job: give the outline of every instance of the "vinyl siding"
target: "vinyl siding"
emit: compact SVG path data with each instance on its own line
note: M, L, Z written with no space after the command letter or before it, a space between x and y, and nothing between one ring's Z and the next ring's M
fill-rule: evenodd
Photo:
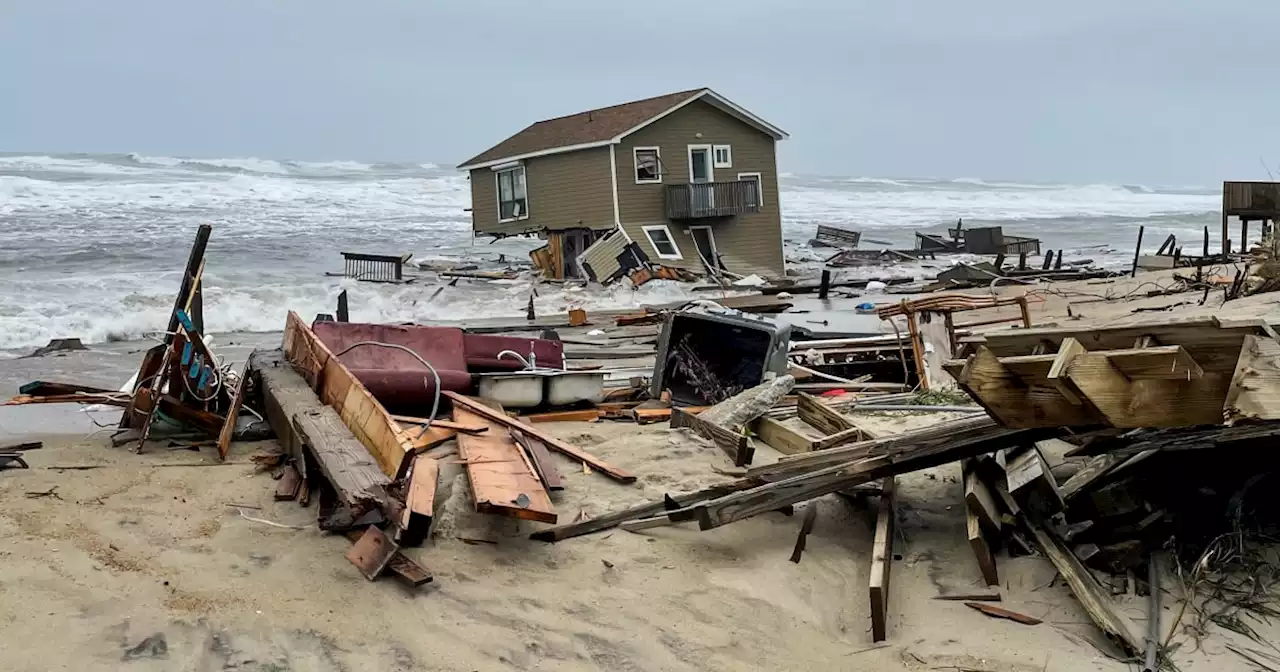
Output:
M487 168L470 171L473 229L478 234L497 234L502 235L572 228L608 229L614 227L613 199L609 148L598 148L525 160L529 217L525 219L503 223L498 222L497 188L495 172Z
M604 282L621 268L617 258L624 250L629 242L623 233L615 231L598 240L579 257L580 265L590 265L597 281Z
M781 277L784 272L775 139L706 102L696 101L624 139L616 150L620 220L631 238L644 248L653 261L701 272L703 268L687 226L711 226L717 249L727 269L736 273ZM760 173L763 196L761 212L721 219L683 220L679 225L666 221L663 197L665 185L689 183L688 149L689 144L728 145L732 147L732 168L713 168L713 176L717 181L736 180L739 173ZM635 184L634 147L659 147L663 176L663 184ZM684 258L680 261L659 259L641 228L653 224L667 224Z

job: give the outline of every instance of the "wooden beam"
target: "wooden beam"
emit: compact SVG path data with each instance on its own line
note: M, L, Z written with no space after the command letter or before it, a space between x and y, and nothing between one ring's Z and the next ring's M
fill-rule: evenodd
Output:
M384 408L309 328L295 312L290 311L287 317L284 338L284 354L324 403L336 411L353 434L377 461L384 474L391 478L401 477L408 464L406 456L413 452L412 440L399 427Z
M585 409L587 410L558 411L539 413L521 416L522 421L532 423L555 422L588 422L598 419L601 412L597 409Z
M434 500L438 483L439 465L437 461L425 455L418 455L413 458L408 477L408 483L404 509L400 523L399 540L400 545L413 547L421 545L429 536L433 515Z
M350 511L353 521L374 508L380 509L388 519L395 519L391 514L399 511L398 503L394 503L387 491L391 481L379 468L362 444L358 442L334 409L325 406L301 410L292 414L293 430L300 444L311 452L319 469L336 493L339 499Z
M484 419L504 425L509 429L520 431L544 443L550 449L568 456L586 464L593 469L623 483L635 482L636 477L628 472L607 463L579 448L535 428L493 410L471 398L449 391L442 393L456 405L462 405L468 410Z
M893 544L896 513L895 508L896 478L890 476L883 480L881 497L874 534L869 585L869 594L873 641L877 642L884 641L887 637L887 623L891 565L893 557Z
M1062 341L1055 356L1054 361L1046 375L1047 380L1064 398L1074 405L1080 406L1085 405L1082 395L1067 378L1066 374L1067 368L1074 357L1087 351L1074 337L1065 337Z
M1130 618L1117 609L1110 599L1109 591L1104 591L1092 574L1064 544L1040 525L1023 517L1038 544L1068 584L1073 594L1095 623L1130 656L1140 656L1144 649L1143 635Z
M230 444L233 439L239 414L243 404L243 398L246 392L249 373L249 364L247 361L241 372L237 386L233 394L232 404L229 409L223 426L219 434L217 445L219 459L225 460Z
M761 441L783 454L801 454L815 450L815 441L801 433L789 427L780 421L763 415L753 423L752 428Z
M999 586L999 580L995 558L987 542L977 515L971 510L966 510L966 516L967 536L970 547L974 553L980 572L987 586Z
M454 404L453 419L460 424L488 425L489 431L474 435L459 434L457 438L460 456L464 462L477 512L482 513L550 523L555 523L557 519L554 507L535 470L507 431L503 427L460 404Z
M1225 416L1232 421L1280 420L1280 342L1271 337L1246 335L1231 380L1224 406Z
M479 425L472 426L459 424L450 420L436 419L429 419L411 416L395 415L390 416L393 420L402 425L415 425L419 427L429 424L430 427L436 427L453 430L456 432L468 434L476 434L487 430L487 426Z
M735 466L745 466L751 463L754 451L749 440L745 435L739 434L719 425L708 422L697 416L675 407L672 411L670 427L675 428L686 427L720 447L734 462Z
M545 445L540 441L520 432L511 432L513 437L518 445L524 450L540 480L549 492L564 490L563 480L559 471L555 466Z
M584 521L541 530L530 535L531 539L547 542L553 542L614 528L626 521L648 518L666 511L688 507L698 502L704 501L753 487L757 482L748 478L717 485L692 493L670 496L665 500L643 504L619 511L605 514Z
M982 525L985 529L998 534L1002 527L1001 513L994 496L970 464L966 463L961 470L964 476L964 493L966 508Z
M398 546L379 529L371 525L349 550L346 557L354 565L360 570L367 580L374 581L386 569L392 558L399 550Z

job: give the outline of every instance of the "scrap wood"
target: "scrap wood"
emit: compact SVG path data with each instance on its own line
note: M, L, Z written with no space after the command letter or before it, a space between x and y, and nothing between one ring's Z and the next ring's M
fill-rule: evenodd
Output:
M297 470L291 465L285 466L281 477L278 481L274 496L275 501L292 501L298 497L302 484L302 479Z
M550 449L580 461L591 468L597 470L614 479L624 483L634 482L637 478L628 472L603 461L573 445L569 444L534 427L522 423L494 410L471 398L446 390L443 395L456 404L461 405L482 418L505 425L507 428L522 432L544 443Z
M1112 603L1108 594L1098 583L1095 577L1065 545L1041 526L1033 522L1026 516L1019 517L1032 532L1038 544L1066 581L1081 605L1106 636L1118 644L1129 656L1140 657L1144 651L1144 638L1132 620Z
M420 417L398 415L392 414L390 417L398 423L419 426L428 425L431 427L436 427L453 430L457 432L468 434L477 434L488 429L485 425L466 425L448 420L420 418Z
M734 462L735 466L744 466L750 464L753 458L754 450L748 437L717 424L709 422L699 415L695 415L687 412L682 409L672 409L671 422L670 427L675 428L687 427L699 435L711 441L725 452Z
M394 555L399 551L399 547L378 528L370 525L353 545L346 555L347 559L360 570L363 575L370 581L374 581L387 567Z
M674 502L676 509L685 508L695 503L752 487L756 482L748 479L742 479L709 487L696 492L673 496L669 495L662 500L639 505L620 511L605 514L592 518L538 531L530 535L531 539L547 542L553 542L614 528L624 522L653 516L670 509L670 505Z
M803 522L797 537L793 551L790 557L790 561L794 563L799 563L806 546L807 537L812 532L817 516L818 508L816 503L811 503L807 508Z
M433 516L433 508L439 473L439 465L437 460L424 454L414 456L409 470L404 509L400 523L398 541L403 546L419 546L424 542L429 534Z
M39 449L43 448L43 441L33 441L7 445L5 446L0 446L0 452L16 452Z
M522 420L529 423L558 422L589 422L598 419L601 415L601 411L598 408L592 409L544 412L521 416Z
M121 407L126 407L129 402L127 397L117 392L98 394L73 394L38 396L19 394L0 404L6 406L38 404L65 403L80 403L109 405Z
M989 591L991 592L975 593L947 594L935 596L931 599L943 601L963 601L1000 602L1002 598L1001 594L997 591Z
M556 523L557 517L554 506L533 465L512 437L502 426L461 404L455 403L453 411L455 421L465 424L488 426L489 431L474 435L458 434L459 455L464 460L476 511L482 513L550 523ZM481 405L486 410L505 418L507 416ZM518 423L514 429L528 428Z
M796 381L791 375L783 375L739 393L703 411L700 415L703 420L732 430L736 430L749 423L769 410L782 398L790 392Z
M555 466L545 445L540 441L520 432L511 432L512 436L518 445L522 448L532 464L539 479L549 492L560 491L564 489L563 480L559 471Z
M894 529L896 525L895 497L896 491L896 479L892 476L884 478L873 542L869 587L869 597L873 639L876 643L887 639L887 622L891 564L893 559L893 551Z
M337 498L349 511L351 520L357 520L372 509L378 509L389 519L394 519L398 506L388 492L390 481L380 469L368 451L352 434L335 410L327 406L318 405L293 414L292 432L315 459L315 464L333 489Z
M220 459L225 459L234 435L239 415L247 389L249 366L247 361L242 370L233 395L232 403L228 411L222 428L218 435L217 446Z
M1009 620L1026 625L1037 625L1043 622L1042 620L1017 612L997 606L974 601L964 602L964 605L992 617Z

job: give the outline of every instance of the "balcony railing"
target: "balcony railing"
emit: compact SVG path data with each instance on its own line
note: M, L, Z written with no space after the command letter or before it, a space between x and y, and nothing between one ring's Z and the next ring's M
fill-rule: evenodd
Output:
M667 185L665 192L665 207L667 218L673 220L681 220L716 217L723 217L760 212L760 204L758 184L753 180L732 181Z

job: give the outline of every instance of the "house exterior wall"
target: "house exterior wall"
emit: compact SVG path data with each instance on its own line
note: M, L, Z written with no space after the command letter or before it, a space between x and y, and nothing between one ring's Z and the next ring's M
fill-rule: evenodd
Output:
M528 218L508 222L499 222L496 173L488 168L470 170L473 229L476 234L505 235L575 228L610 229L615 226L609 148L605 147L533 158L525 161Z
M619 219L630 237L646 251L653 261L701 272L703 267L688 226L711 226L717 250L729 271L742 274L758 273L779 278L784 272L775 139L706 102L696 101L625 138L615 151L618 186ZM732 149L732 168L713 168L713 178L717 181L736 180L739 173L759 173L763 195L762 211L723 219L686 220L676 224L665 219L664 190L666 185L689 183L688 147L692 145L730 145ZM636 184L634 153L635 147L659 147L662 173L662 184ZM660 259L641 227L666 223L683 257L679 260Z

